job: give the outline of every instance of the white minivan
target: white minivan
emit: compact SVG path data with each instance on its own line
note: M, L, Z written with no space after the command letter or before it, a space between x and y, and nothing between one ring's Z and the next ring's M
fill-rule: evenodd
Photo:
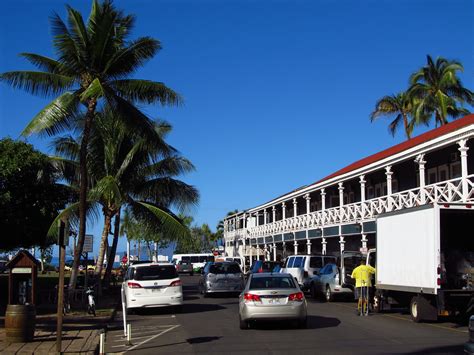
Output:
M124 297L127 311L140 308L173 306L180 312L183 302L183 297L182 284L174 265L170 263L145 263L141 264L130 265L125 275L124 281L122 284L122 297Z
M330 255L324 255L297 255L289 256L286 261L284 266L281 270L282 273L289 273L295 278L304 292L305 285L305 281L313 276L315 276L323 266L329 263L337 264L337 257Z

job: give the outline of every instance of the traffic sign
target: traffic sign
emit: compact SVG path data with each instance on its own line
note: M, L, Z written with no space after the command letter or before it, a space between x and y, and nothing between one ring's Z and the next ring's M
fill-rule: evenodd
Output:
M92 253L93 251L93 235L85 235L85 238L83 248L83 252L86 253Z

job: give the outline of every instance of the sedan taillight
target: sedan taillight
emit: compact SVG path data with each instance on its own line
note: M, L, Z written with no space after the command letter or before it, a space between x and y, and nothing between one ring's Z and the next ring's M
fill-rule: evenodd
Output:
M257 295L249 293L245 293L244 295L244 299L246 303L251 302L262 302L260 297Z
M133 282L128 282L127 284L129 288L142 288L142 287L139 283Z
M169 285L170 287L181 286L182 284L181 280L177 280L175 281L174 281Z
M298 292L296 293L290 294L288 298L289 301L293 301L302 302L304 300L304 296L303 292Z

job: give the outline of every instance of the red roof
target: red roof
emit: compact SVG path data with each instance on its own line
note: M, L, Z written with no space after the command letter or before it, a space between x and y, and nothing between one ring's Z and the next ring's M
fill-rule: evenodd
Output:
M363 167L416 146L467 126L474 124L474 113L453 121L447 124L427 132L377 153L355 162L316 182L316 184Z

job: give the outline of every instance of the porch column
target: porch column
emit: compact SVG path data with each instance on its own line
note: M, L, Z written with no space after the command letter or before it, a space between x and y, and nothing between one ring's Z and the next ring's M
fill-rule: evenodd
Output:
M469 191L468 180L467 182L468 171L467 152L469 149L467 146L467 139L463 139L457 142L459 146L458 150L460 151L461 163L461 168L462 188L463 202L466 202L468 198Z
M310 212L310 203L311 197L310 199L310 194L308 193L309 194L305 194L304 197L306 201L306 214L309 214Z
M340 241L339 239L340 244L340 248L341 254L341 256L343 251L344 251L345 240L343 236L340 236Z
M277 250L276 243L273 243L273 261L276 261L277 259Z
M325 255L326 255L326 247L327 241L326 243L326 238L323 237L321 242L322 246L322 254Z
M387 203L388 211L391 211L392 209L392 196L391 198L392 192L392 179L393 171L391 171L392 166L386 166L385 169L386 178L387 188Z
M326 209L325 198L326 195L325 190L323 187L321 190L321 197L322 205L321 210L324 211Z
M339 209L340 213L339 218L340 222L343 222L343 215L342 210L343 212L344 198L344 189L343 182L339 182L341 183L338 183L339 197Z
M361 239L362 244L362 248L367 248L367 236L366 234L362 234L362 241Z
M283 242L282 245L283 253L283 257L286 258L287 254L286 246L286 242Z
M364 202L366 200L365 187L366 182L365 177L365 175L361 175L359 178L360 185L361 201L362 202Z
M255 226L259 226L259 212L257 212L259 211L255 212L255 219L256 223L255 221Z
M272 222L275 222L276 220L276 206L272 206Z
M250 265L248 266L252 266L253 262L253 246L251 244L251 239L249 239L249 259Z
M312 245L310 240L308 238L307 241L307 254L311 254L311 245Z
M244 229L248 228L247 227L247 217L245 212L243 215L243 217L242 224Z
M267 244L264 244L264 260L268 260L268 249Z
M284 201L282 204L282 220L285 220L286 218L286 205Z
M424 159L424 154L419 154L415 160L416 164L417 162L419 166L419 176L420 182L419 186L421 191L421 203L425 205L426 199L424 186L425 188L425 166L426 162Z
M298 244L296 240L294 242L294 255L298 255Z
M257 243L256 250L256 255L258 261L260 258L260 247Z
M265 208L263 212L264 221L264 225L268 224L267 223L267 214L268 214Z
M293 213L294 211L293 216L296 217L297 217L297 199L295 198L293 198Z

